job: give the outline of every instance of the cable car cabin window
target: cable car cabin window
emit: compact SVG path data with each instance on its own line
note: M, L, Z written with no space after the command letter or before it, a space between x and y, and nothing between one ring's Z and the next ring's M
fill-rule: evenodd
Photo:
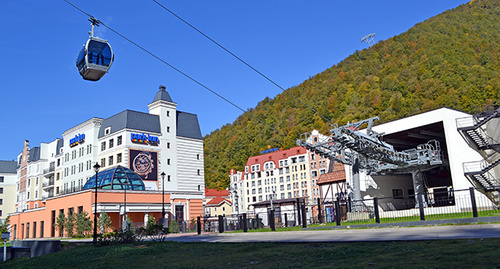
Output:
M77 60L77 66L80 71L83 67L85 63L85 47L83 47L79 53Z
M88 62L96 64L105 66L109 66L109 65L111 61L111 50L108 44L103 42L101 42L94 40L90 40L88 47Z

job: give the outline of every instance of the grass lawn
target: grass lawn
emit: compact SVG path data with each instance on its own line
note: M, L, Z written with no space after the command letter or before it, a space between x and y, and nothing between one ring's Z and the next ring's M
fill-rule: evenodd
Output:
M468 268L495 268L500 267L500 260L498 256L498 246L500 246L500 239L479 239L475 240L454 240L398 242L352 243L188 243L172 242L129 244L95 247L90 244L74 243L65 243L62 251L52 254L35 258L11 260L1 263L0 268L325 268Z

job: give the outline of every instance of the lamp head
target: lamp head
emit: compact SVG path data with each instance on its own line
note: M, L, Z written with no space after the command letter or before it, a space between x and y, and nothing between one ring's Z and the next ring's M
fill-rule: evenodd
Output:
M96 173L98 172L101 166L96 162L96 163L93 167Z

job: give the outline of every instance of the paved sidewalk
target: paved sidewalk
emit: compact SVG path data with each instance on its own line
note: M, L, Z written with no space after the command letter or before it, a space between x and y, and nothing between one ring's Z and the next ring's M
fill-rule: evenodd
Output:
M360 229L326 230L314 230L279 232L236 233L190 235L184 235L168 236L167 240L171 241L186 242L222 242L226 243L235 242L371 242L394 241L408 241L431 240L454 239L500 238L500 224L479 224L475 225L435 226L396 228Z

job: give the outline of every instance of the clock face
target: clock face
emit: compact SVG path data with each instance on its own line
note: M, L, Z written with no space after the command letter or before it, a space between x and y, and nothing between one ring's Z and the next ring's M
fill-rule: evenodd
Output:
M140 152L134 159L133 162L134 172L142 176L147 176L151 171L153 167L153 162L149 153Z

